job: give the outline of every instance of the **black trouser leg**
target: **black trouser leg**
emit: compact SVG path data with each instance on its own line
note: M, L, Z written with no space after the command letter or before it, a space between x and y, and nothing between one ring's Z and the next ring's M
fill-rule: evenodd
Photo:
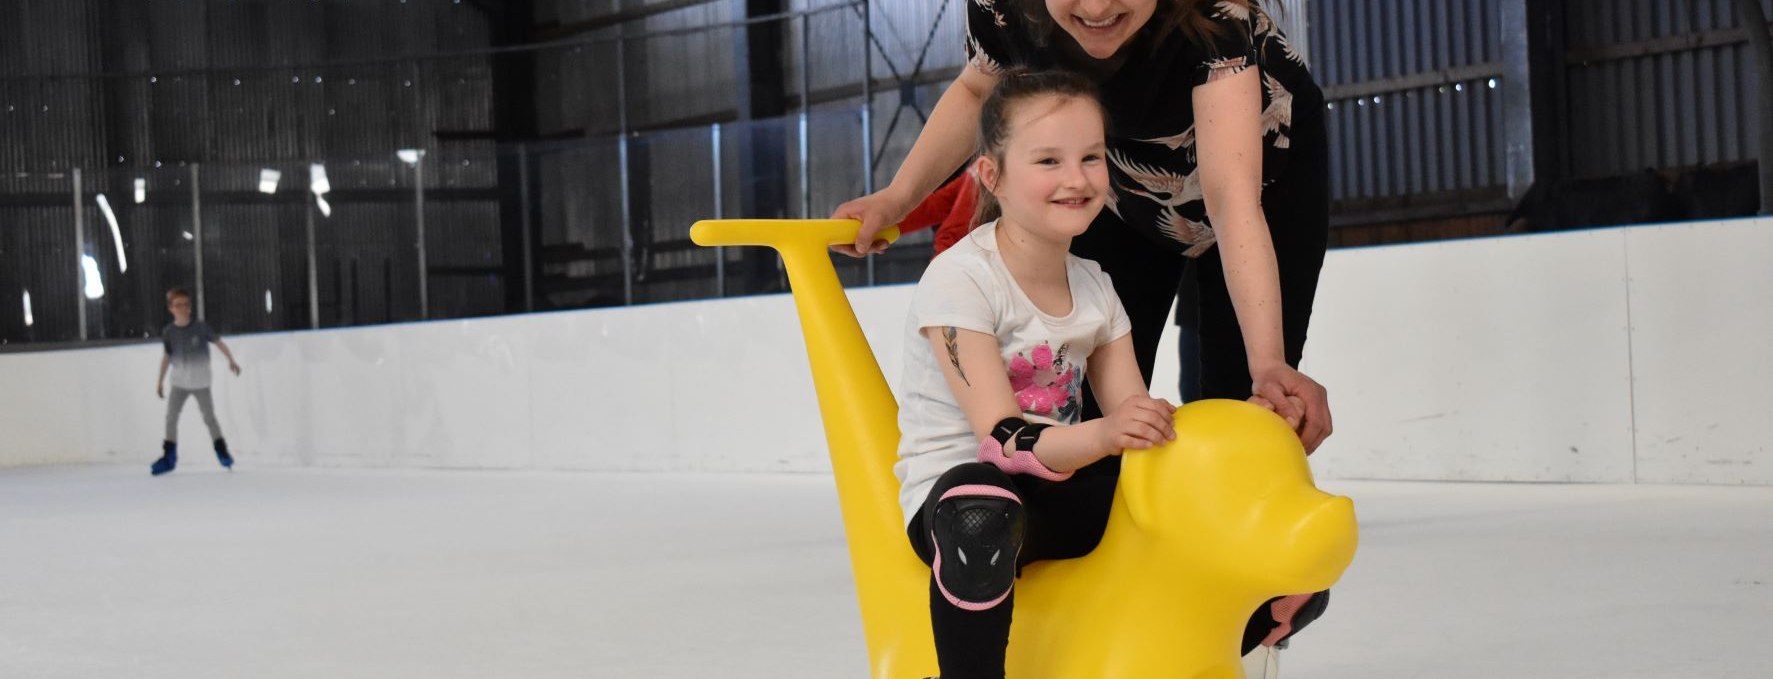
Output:
M1038 561L1087 555L1101 540L1112 500L1119 465L1099 463L1081 470L1065 482L1052 482L1025 475L1009 475L989 464L971 463L957 466L940 478L924 503L924 510L909 523L908 531L914 551L929 566L936 561L936 549L927 526L932 525L936 506L950 490L966 486L986 486L1007 491L1020 499L1027 525L1015 568ZM933 631L942 679L1002 678L1014 602L1013 590L1006 600L986 610L968 610L953 604L939 586L933 573L929 592Z
M1147 385L1151 383L1159 339L1170 323L1170 314L1186 259L1172 250L1157 246L1116 220L1100 218L1084 234L1074 239L1071 250L1077 256L1097 262L1110 278L1129 318L1136 358ZM1085 421L1102 416L1086 383L1083 417Z

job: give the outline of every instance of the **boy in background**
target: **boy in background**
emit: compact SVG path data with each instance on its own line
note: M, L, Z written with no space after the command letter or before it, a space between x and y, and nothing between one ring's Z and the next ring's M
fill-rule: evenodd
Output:
M177 437L178 421L186 398L195 396L205 423L214 442L214 449L221 465L231 470L233 462L214 412L211 390L210 355L208 345L213 342L228 360L230 371L238 377L241 370L228 347L207 324L192 318L192 296L185 288L174 287L166 293L168 309L175 320L163 329L163 354L156 387L156 396L166 399L165 384L170 366L172 379L171 397L168 402L162 457L151 465L151 474L157 476L173 471L177 464Z

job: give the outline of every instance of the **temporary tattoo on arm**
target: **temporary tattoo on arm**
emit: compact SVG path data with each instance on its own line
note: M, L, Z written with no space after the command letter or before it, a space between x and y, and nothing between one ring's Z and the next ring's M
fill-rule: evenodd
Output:
M957 328L950 326L943 328L943 335L950 360L957 373L969 388L971 385L960 365L957 342L958 333Z

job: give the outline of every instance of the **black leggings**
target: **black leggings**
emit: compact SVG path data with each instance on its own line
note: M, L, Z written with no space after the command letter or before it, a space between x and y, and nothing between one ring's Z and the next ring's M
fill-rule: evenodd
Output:
M1118 473L1107 473L1102 463L1080 470L1065 482L1053 482L1026 475L1011 475L987 463L968 463L954 467L937 480L919 514L911 519L907 530L912 547L927 566L933 564L936 552L928 529L940 497L953 488L970 485L994 486L1015 494L1022 504L1026 530L1016 568L1042 560L1074 558L1088 554L1099 543L1106 523ZM969 611L954 605L940 592L933 572L929 590L931 615L941 679L1002 679L1014 600L1013 592L1000 604L982 611ZM1118 472L1118 458L1109 458L1114 464Z
M1120 457L1110 457L1078 471L1067 481L1053 482L1026 475L1011 475L988 463L959 464L939 478L920 511L908 524L908 536L915 552L926 565L933 565L935 553L928 528L940 498L951 489L971 485L991 486L1012 492L1020 500L1026 520L1026 532L1016 568L1044 560L1075 558L1091 553L1103 536L1119 472ZM943 595L932 572L929 589L932 628L942 679L1002 679L1014 603L1014 592L997 606L977 611L960 608ZM1257 609L1245 627L1241 652L1247 654L1276 627L1271 600ZM1294 615L1295 631L1322 612L1322 604L1314 600L1310 616Z

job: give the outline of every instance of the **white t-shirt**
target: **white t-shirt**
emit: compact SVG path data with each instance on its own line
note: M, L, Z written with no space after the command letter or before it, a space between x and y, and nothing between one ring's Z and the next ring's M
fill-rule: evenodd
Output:
M995 222L982 225L931 261L918 284L906 328L904 371L901 384L899 423L902 437L895 472L902 484L900 499L907 523L918 513L936 479L954 466L976 460L979 443L943 375L939 356L921 330L947 326L994 335L1025 420L1060 425L1076 424L1080 419L1082 383L1087 373L1087 358L1098 348L1131 333L1131 325L1108 277L1095 262L1068 255L1066 270L1072 301L1071 313L1060 318L1040 311L1019 287L998 254Z

